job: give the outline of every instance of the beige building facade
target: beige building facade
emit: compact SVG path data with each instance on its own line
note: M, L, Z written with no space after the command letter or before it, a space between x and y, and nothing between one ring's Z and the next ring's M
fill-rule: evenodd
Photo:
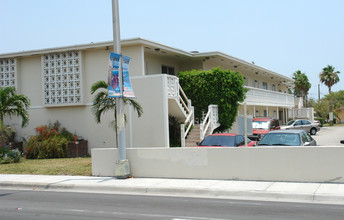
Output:
M188 52L140 38L135 38L121 41L122 53L131 58L129 70L134 91L138 102L143 106L144 114L139 119L136 114L130 107L126 107L127 120L126 131L126 144L128 148L169 147L169 114L184 122L192 113L192 101L187 98L179 84L178 79L175 75L180 71L199 69L209 70L214 67L239 71L246 79L245 87L249 89L245 102L247 106L247 114L255 116L267 116L279 118L284 123L287 119L287 109L294 108L294 96L287 93L293 83L292 79L259 66L220 52L214 52L200 53L195 51ZM102 124L97 124L92 113L92 96L89 91L94 82L107 79L107 66L110 52L112 48L112 42L104 42L45 49L4 54L0 54L0 86L15 86L18 92L28 96L32 103L29 111L30 117L30 124L24 128L20 128L21 122L15 118L7 119L5 123L14 126L17 131L17 136L27 138L35 133L34 128L57 120L70 131L88 140L90 153L92 148L107 148L116 147L114 130L108 125L113 118L113 113L108 113L102 117ZM243 107L238 112L243 115Z

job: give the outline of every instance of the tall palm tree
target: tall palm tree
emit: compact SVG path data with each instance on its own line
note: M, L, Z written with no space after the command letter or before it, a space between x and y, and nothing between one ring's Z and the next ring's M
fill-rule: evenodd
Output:
M116 102L116 98L112 98L108 97L108 84L104 81L98 81L92 84L90 93L92 94L96 93L94 98L93 99L92 111L95 117L97 123L101 123L101 116L106 112L110 111L114 111L114 115L116 115L116 107L115 109ZM124 104L128 104L134 107L133 108L137 113L140 118L143 113L143 109L140 104L136 101L132 99L130 99L124 98L123 100ZM117 119L115 116L115 120L112 123L117 135ZM118 138L116 134L116 143L118 147Z
M297 96L301 96L303 99L304 103L306 103L306 101L309 89L311 88L311 83L310 83L306 74L301 72L302 71L298 70L297 71L293 73L293 77L295 86L294 93Z
M26 126L28 124L29 120L28 110L30 105L30 101L28 97L24 95L17 94L16 89L13 87L3 87L5 88L0 88L0 127L1 139L2 147L4 147L6 143L5 140L6 136L4 122L4 117L9 116L7 117L17 116L21 117L22 121L22 127Z
M332 112L332 108L331 91L331 87L335 84L339 82L339 78L338 74L340 73L339 71L335 71L335 67L328 65L328 66L323 68L322 72L320 72L319 76L320 78L320 82L324 84L328 87L329 91L329 111L330 113ZM332 121L330 121L330 125L332 125Z

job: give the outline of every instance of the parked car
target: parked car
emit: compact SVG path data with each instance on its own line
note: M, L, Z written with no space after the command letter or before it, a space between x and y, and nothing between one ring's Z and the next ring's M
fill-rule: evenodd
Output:
M258 146L317 146L316 142L306 131L302 130L278 130L274 131L268 132L258 144Z
M257 118L253 118L252 123L253 134L248 136L251 140L256 140L258 141L262 139L266 133L267 133L272 130L279 130L280 128L279 122L277 119L273 118L266 118L261 117Z
M220 133L216 134L208 135L202 142L198 143L198 147L244 147L245 145L245 141L244 136L240 135L241 134L225 133ZM247 138L248 147L249 146L251 147L256 145L256 141L251 141L251 140Z
M281 126L281 129L289 130L292 129L300 130L304 130L311 134L311 135L315 135L319 130L320 132L320 124L318 123L312 123L311 121L304 119L296 119L298 120L293 120L288 122L286 126Z

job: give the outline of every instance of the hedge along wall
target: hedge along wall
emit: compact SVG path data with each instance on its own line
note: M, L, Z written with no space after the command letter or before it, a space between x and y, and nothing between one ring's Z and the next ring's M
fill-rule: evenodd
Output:
M178 73L179 81L188 98L192 100L192 104L195 109L195 118L202 118L202 112L208 112L208 105L213 104L218 105L219 109L219 121L221 125L217 130L221 131L230 128L235 121L238 112L239 102L243 102L245 98L246 90L244 87L244 78L239 72L235 72L228 70L223 70L219 68L214 68L208 71L198 70L187 71Z

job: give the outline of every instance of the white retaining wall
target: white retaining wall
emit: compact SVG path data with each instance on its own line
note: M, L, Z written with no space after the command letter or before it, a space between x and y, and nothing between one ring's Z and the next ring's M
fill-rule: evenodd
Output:
M309 182L337 182L344 183L344 162L343 158L344 152L344 147L337 146L325 147L315 146L317 147L265 147L243 148L147 148L127 149L127 156L129 160L131 169L131 175L135 177L156 178L176 178L209 179L247 180L270 181L286 181ZM115 148L99 148L97 149L92 149L92 172L94 176L115 176L115 165L118 158L118 150Z

